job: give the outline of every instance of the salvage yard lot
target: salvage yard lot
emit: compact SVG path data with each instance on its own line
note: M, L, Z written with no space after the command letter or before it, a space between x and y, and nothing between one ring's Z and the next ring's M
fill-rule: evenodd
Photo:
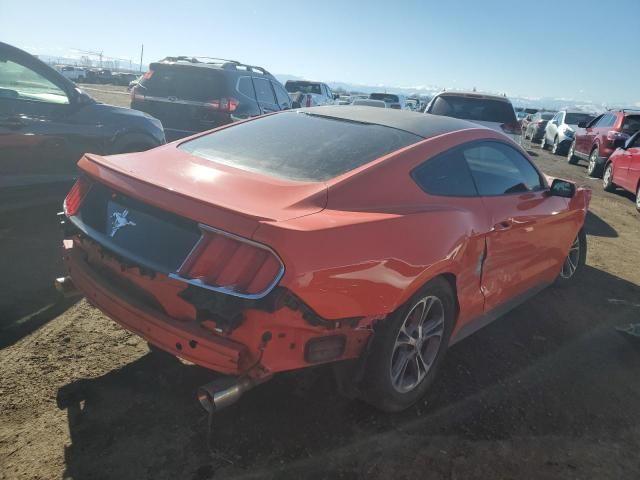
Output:
M640 391L640 349L615 332L614 327L640 321L640 271L638 263L640 217L628 195L603 192L599 181L587 179L584 166L569 166L564 158L530 148L534 161L549 175L568 178L595 189L587 224L589 248L584 277L567 289L549 289L450 350L439 378L424 403L401 414L389 415L338 395L329 368L282 376L261 386L215 418L210 442L207 438L207 417L192 393L214 374L163 355L150 353L145 342L121 329L84 301L58 303L50 285L60 269L56 205L0 218L3 274L0 285L0 479L26 478L121 479L294 478L415 478L437 479L542 478L638 478L640 437L637 408ZM129 103L123 87L93 86L89 93L97 99L125 106ZM56 399L65 400L59 410Z

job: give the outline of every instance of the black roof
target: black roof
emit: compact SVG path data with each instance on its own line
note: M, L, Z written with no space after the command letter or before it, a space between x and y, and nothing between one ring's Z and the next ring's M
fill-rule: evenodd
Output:
M169 56L155 62L152 62L151 65L157 65L204 68L222 70L231 70L258 73L273 77L267 70L261 67L242 63L235 60L222 59L213 57L200 57L178 56Z
M300 109L299 111L314 115L336 118L355 122L375 124L405 131L421 137L427 138L459 130L485 128L477 124L450 117L401 110L376 108L365 106L349 106L337 105L335 106L323 106Z

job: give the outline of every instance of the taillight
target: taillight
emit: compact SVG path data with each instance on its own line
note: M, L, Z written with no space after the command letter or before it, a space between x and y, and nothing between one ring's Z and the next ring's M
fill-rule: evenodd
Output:
M267 293L277 283L284 271L283 264L272 250L260 244L223 232L206 229L198 244L180 268L177 275L183 279L194 281L198 284L241 296L248 296L259 297Z
M74 184L68 193L63 203L63 207L64 213L68 216L76 215L83 201L91 187L92 183L90 179L86 176L82 174Z
M130 98L131 102L138 101L143 101L145 100L145 96L138 87L133 87L131 90L130 94Z
M217 99L212 100L207 103L207 107L211 110L227 112L234 112L237 108L239 104L239 100L232 98L223 98Z
M513 123L505 123L501 125L502 130L506 133L512 133L510 134L520 133L520 127L519 123L515 122Z
M148 80L153 76L154 72L153 70L148 70L143 76L144 81L145 80Z

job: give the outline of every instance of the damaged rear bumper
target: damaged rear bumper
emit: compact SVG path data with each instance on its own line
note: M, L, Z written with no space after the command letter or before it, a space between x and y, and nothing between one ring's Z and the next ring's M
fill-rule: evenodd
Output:
M89 302L126 329L142 337L154 346L198 365L226 375L262 379L277 372L302 368L322 363L356 358L361 355L371 334L371 328L358 328L358 321L311 321L307 307L302 304L285 300L265 302L263 306L255 304L240 312L241 320L231 329L218 329L215 314L205 318L184 294L186 286L161 274L144 272L137 267L122 263L89 239L72 236L64 241L64 262L75 287L86 297Z

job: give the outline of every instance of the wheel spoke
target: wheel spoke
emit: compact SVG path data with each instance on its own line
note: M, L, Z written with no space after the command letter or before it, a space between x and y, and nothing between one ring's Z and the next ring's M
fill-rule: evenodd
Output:
M393 368L392 369L392 383L397 386L403 378L410 360L412 356L407 352L400 354L402 358L397 358Z

